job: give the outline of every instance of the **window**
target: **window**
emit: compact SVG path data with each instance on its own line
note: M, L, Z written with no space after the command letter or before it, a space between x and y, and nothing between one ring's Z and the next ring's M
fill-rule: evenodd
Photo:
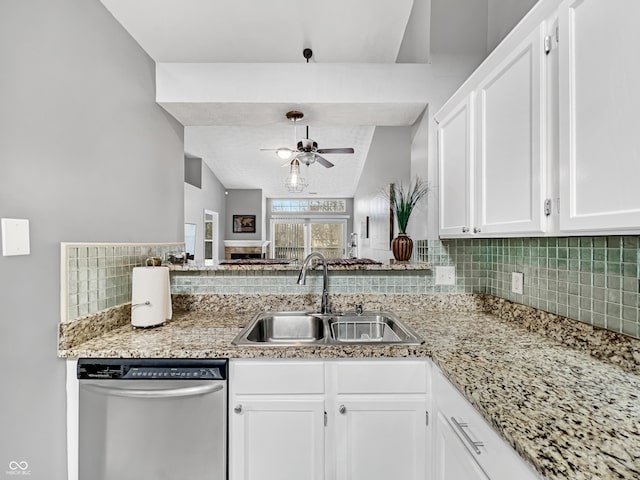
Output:
M316 213L323 212L342 213L346 212L346 201L343 199L273 199L271 205L271 211L274 213L298 213L311 212Z
M271 237L272 246L271 255L275 258L295 258L301 260L314 250L328 258L343 258L345 254L347 219L315 218L271 218Z

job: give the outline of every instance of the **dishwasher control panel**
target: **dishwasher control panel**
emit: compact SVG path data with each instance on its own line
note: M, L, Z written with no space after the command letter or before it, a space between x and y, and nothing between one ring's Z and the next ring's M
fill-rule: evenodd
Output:
M220 380L225 379L218 368L199 368L177 367L132 367L120 378L125 379L139 379L201 379Z
M122 380L133 379L137 380L144 379L152 380L156 379L169 380L183 379L222 380L227 379L227 360L193 359L79 359L77 367L77 379L117 379Z

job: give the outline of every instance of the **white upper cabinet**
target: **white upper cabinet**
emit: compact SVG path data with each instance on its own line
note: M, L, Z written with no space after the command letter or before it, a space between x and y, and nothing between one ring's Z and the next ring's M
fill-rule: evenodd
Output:
M640 0L540 0L476 70L435 116L438 126L440 182L440 237L465 237L623 234L640 234L640 139L638 117L640 110L640 27Z
M477 200L475 232L483 235L520 233L541 234L545 231L544 203L546 190L546 156L544 128L544 117L546 110L545 65L546 58L543 50L546 23L543 23L489 73L480 83L477 90L477 145L476 162Z
M560 231L564 233L582 232L593 233L605 232L640 233L640 124L638 118L640 111L640 27L640 2L635 0L566 0L560 6L559 76L560 152Z
M440 184L440 223L439 230L441 236L451 237L468 235L472 228L474 203L473 158L474 151L473 98L473 92L454 108L440 123L438 130L438 145Z

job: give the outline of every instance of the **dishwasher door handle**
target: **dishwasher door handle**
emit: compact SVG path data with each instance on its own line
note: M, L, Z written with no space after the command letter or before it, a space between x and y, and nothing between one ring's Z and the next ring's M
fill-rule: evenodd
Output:
M203 385L189 387L165 389L152 390L109 387L97 385L81 385L81 389L89 390L95 393L114 396L136 398L165 398L186 397L203 395L223 390L225 385L219 384Z

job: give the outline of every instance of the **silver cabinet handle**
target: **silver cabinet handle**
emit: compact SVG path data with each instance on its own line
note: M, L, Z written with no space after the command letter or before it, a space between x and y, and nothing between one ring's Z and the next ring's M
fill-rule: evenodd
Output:
M344 413L345 415L347 410L345 405L340 405L339 409L339 413L344 415Z
M207 394L219 391L225 387L221 384L213 384L209 385L202 385L190 387L156 390L133 389L112 387L107 387L96 385L82 385L80 389L86 389L101 394L123 397L136 398L156 398L187 397Z
M469 426L466 422L459 422L453 417L450 419L457 428L462 435L464 439L472 448L476 454L480 455L481 451L478 447L484 446L484 443L482 442L473 441L464 428Z
M481 231L481 229L477 227L474 227L473 232L476 233L480 233Z
M467 227L462 227L462 233L466 233L469 232L469 228Z
M243 413L242 412L242 406L243 405L239 404L234 407L234 413L239 414Z

